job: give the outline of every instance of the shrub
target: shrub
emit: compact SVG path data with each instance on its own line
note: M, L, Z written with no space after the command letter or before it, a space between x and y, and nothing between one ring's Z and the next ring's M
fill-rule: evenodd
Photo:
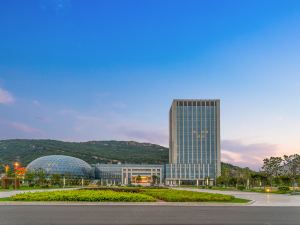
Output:
M288 186L279 186L278 189L279 192L288 192L290 190Z
M110 190L108 187L107 189L95 190L66 190L62 191L40 192L36 192L32 193L28 192L15 195L16 196L11 197L11 200L18 201L77 201L100 202L152 202L158 199L169 202L229 202L237 200L233 196L229 195L198 192L179 190L169 189L147 188L140 188L137 193L135 188L118 188L122 190Z
M245 186L241 185L240 184L237 188L237 189L243 191L241 190L245 190Z
M92 186L92 188L88 187L89 188L83 188L79 190L93 190L95 191L104 190L108 191L107 190L118 192L123 192L138 193L142 191L138 188L134 187L97 187L93 188Z
M26 193L18 194L12 197L12 200L17 201L79 201L100 202L152 202L156 200L152 197L144 194L137 193L119 192L108 190L97 190L99 191L91 190L70 190L68 191L62 191L40 192L36 192L32 193L28 192Z
M144 188L143 193L151 196L157 199L170 202L208 202L212 201L217 202L223 202L230 201L234 199L234 197L230 195L216 194L198 192L188 191L179 190L167 189L145 189Z

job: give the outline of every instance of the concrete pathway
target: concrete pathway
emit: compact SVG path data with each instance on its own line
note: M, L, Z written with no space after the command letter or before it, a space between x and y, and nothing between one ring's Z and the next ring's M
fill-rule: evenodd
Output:
M10 197L15 195L18 194L28 192L36 192L53 191L65 190L69 190L78 189L76 188L64 188L66 189L60 188L56 188L58 189L42 189L26 190L20 190L4 191L0 191L0 198Z
M186 188L177 188L175 189L200 192L215 193L232 195L238 198L253 200L253 202L250 206L300 206L300 195L278 194L259 193L253 192L230 191L226 191L214 190L206 189Z

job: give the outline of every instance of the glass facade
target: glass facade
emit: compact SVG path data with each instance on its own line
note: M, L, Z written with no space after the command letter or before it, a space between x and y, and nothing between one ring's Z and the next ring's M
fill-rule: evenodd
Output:
M164 166L162 165L150 165L152 164L147 165L143 164L144 165L134 164L96 164L94 165L95 169L95 178L99 180L100 180L101 184L105 185L106 184L130 184L132 180L133 177L140 176L147 176L152 177L150 176L156 175L161 183L164 179Z
M220 100L174 100L170 110L170 153L169 164L166 170L167 178L182 179L203 179L207 177L216 179L220 172Z
M49 175L54 174L58 174L67 176L78 177L82 177L88 178L92 176L92 169L90 165L84 161L80 159L73 157L61 155L49 155L51 156L46 156L38 158L33 161L27 166L27 170L33 172L38 170L42 170L46 172L45 173Z

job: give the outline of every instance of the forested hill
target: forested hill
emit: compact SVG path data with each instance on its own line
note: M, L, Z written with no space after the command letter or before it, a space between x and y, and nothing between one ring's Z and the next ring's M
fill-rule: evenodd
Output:
M31 161L39 157L49 155L65 155L77 157L91 164L96 163L115 163L119 162L126 163L135 163L139 164L143 163L148 164L163 164L168 162L168 148L153 144L147 143L140 143L132 141L100 141L78 142L67 142L52 140L40 140L18 139L13 139L9 140L0 140L0 173L3 169L2 164L8 164L16 161L20 161L22 165L26 166ZM222 170L226 168L233 172L241 169L242 168L226 163L222 163Z
M119 162L126 163L131 163L162 164L168 162L168 148L153 144L147 143L140 143L132 141L100 141L78 142L67 142L52 140L38 140L16 139L9 140L0 140L0 163L9 163L18 160L24 165L26 165L33 160L39 157L49 155L65 155L77 157L91 164L94 163L115 163Z

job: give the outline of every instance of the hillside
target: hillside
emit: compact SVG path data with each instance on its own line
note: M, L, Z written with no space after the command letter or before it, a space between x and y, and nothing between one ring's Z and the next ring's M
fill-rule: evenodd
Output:
M126 163L133 163L162 164L168 162L168 148L153 144L145 143L141 143L130 141L100 141L78 142L67 142L52 140L33 140L16 139L12 140L0 140L0 163L7 163L15 161L20 161L22 165L26 165L33 160L41 156L57 154L60 155L65 155L77 157L91 164L94 163L115 163L119 162Z
M35 159L42 156L55 154L73 156L82 159L90 164L97 163L118 163L116 162L129 163L163 164L168 162L168 148L153 144L147 143L140 143L132 141L100 141L78 142L67 142L52 140L39 140L17 139L13 139L9 140L0 140L0 172L4 170L2 164L7 164L16 161L20 161L22 165L26 166L30 162ZM241 169L242 168L226 163L222 163L222 172L226 169L230 170L232 174Z

